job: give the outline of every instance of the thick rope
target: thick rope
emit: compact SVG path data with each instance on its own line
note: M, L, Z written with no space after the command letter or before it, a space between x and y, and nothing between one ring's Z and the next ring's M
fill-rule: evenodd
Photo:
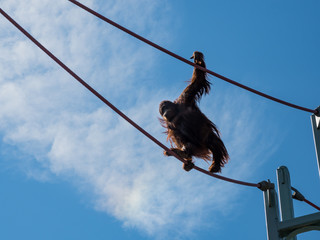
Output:
M319 207L308 200L306 199L302 200L305 202L316 209L320 211L320 207Z
M96 96L103 102L119 115L147 137L166 151L175 157L183 163L187 163L188 162L177 155L177 154L164 145L154 137L137 124L112 104L99 93L95 90L75 73L62 62L47 49L31 35L15 21L6 13L0 8L0 13L18 29L36 45L43 51L59 65L80 83ZM195 169L203 173L216 178L226 181L241 185L260 188L260 183L254 184L256 183L250 183L229 178L212 173L205 170L194 165L194 169Z
M227 82L237 86L251 92L266 98L284 105L304 111L316 114L316 115L320 113L315 108L315 110L296 105L280 99L271 96L266 94L244 85L237 82L219 74L207 69L195 64L192 62L166 49L137 34L122 26L102 15L75 0L68 0L83 9L99 18L104 21L123 31L132 36L163 52L179 60L208 73Z

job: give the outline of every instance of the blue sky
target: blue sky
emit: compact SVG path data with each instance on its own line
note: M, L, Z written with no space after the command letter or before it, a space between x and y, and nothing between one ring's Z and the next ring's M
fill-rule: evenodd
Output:
M261 190L235 185L211 178L194 171L187 173L182 170L180 161L162 156L162 150L143 136L94 97L13 27L8 21L1 17L0 26L0 239L7 239L238 239L266 239L263 197ZM319 106L320 19L318 1L156 1L136 0L118 1L85 0L81 2L137 33L186 58L190 57L195 50L205 53L207 68L239 82L284 100L310 108ZM0 0L0 6L61 60L131 118L165 144L166 138L158 120L158 103L165 99L174 100L185 87L192 74L192 68L142 43L92 16L65 0ZM219 128L231 158L221 173L225 176L256 183L268 179L276 183L276 169L283 164L289 168L292 182L309 200L320 205L319 179L309 114L270 101L212 77L212 92L201 100L200 108ZM296 217L317 211L302 202L294 202ZM299 240L319 239L318 231L300 235ZM206 163L196 159L196 165L207 168Z

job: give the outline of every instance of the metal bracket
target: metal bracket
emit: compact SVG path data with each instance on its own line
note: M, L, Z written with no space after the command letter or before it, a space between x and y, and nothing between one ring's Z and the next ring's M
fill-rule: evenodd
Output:
M293 238L293 237L297 236L297 235L302 233L311 231L315 230L320 231L320 226L314 226L310 225L312 226L303 227L295 230L290 233L287 237L287 239Z
M292 195L292 198L300 201L304 201L305 199L305 198L296 188L292 187L290 188L294 191Z
M268 181L263 181L259 183L260 186L258 188L263 191L266 191L270 189L274 189L275 187L274 183L271 183L269 178Z
M280 237L291 237L304 232L314 230L320 230L320 213L313 213L315 214L310 214L305 216L299 217L285 221L279 223L279 231Z

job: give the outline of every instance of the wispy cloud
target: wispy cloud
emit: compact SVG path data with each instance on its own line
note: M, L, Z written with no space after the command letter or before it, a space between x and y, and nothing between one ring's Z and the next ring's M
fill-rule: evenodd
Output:
M52 177L60 177L74 183L78 187L94 194L92 200L95 208L100 211L104 211L122 221L125 226L137 228L153 235L169 233L177 238L181 235L176 228L183 225L190 234L197 227L214 227L214 217L218 214L228 214L232 209L232 202L237 193L237 188L231 184L217 181L193 171L186 173L181 170L181 164L171 158L163 158L161 150L110 110L103 106L26 39L1 18L0 23L1 30L6 29L1 35L0 50L0 130L6 144L16 146L22 153L35 158L26 172L29 176L42 180ZM22 1L2 0L2 8L6 10L69 66L86 79L100 91L122 105L125 112L155 136L164 140L163 130L158 121L158 105L165 90L143 88L137 79L144 76L154 68L152 51L142 45L132 43L131 39L103 26L83 12L64 1L35 0L31 1ZM252 150L252 145L260 136L255 126L258 120L257 113L249 110L253 104L251 100L242 96L236 99L227 94L216 103L203 105L204 113L211 113L214 108L214 114L209 115L219 126L232 157L230 162L224 170L224 174L243 179L249 179L247 171L259 155L264 150L264 146ZM122 20L142 31L147 31L151 34L159 34L151 31L154 26L158 26L161 19L158 4L144 1L130 1L129 5L117 1L109 2L108 14L117 14L120 10L130 14ZM158 19L151 21L153 12L158 14ZM98 6L95 1L85 1L92 6ZM139 18L130 17L133 11ZM237 160L246 158L246 164ZM163 21L166 26L168 19L167 15ZM201 165L207 167L202 161L196 161ZM114 38L107 37L111 31ZM204 224L209 217L211 222ZM250 158L246 155L250 151Z

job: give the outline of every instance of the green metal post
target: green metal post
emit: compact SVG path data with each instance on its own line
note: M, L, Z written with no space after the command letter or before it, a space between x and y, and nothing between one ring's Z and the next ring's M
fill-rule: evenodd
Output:
M313 131L314 140L316 153L318 162L318 166L319 174L320 176L320 116L318 115L313 114L312 116L311 114L311 119ZM316 109L320 112L320 106Z
M266 219L267 235L267 239L270 240L282 240L279 236L278 228L279 224L279 212L278 208L277 195L275 190L273 189L269 189L265 191L264 190L264 195L265 213Z
M277 169L278 188L279 194L280 209L282 221L284 221L289 220L294 218L294 213L292 196L291 185L290 175L287 167L283 166L282 166ZM291 238L284 238L287 240L297 240L296 236Z
M282 166L277 169L278 182L279 194L279 198L281 209L282 222L280 221L279 216L278 200L276 192L273 185L266 190L262 190L264 191L264 200L266 221L267 233L267 240L295 240L297 236L295 235L314 230L320 231L320 212L299 217L294 217L293 205L292 201L291 190L291 185L289 172L286 167Z

